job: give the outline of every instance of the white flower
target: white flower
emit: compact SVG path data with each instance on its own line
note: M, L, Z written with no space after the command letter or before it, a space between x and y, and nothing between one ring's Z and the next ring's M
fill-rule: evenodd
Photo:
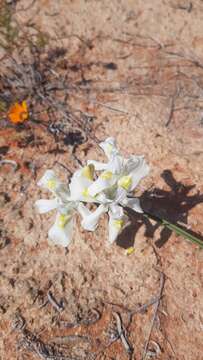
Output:
M88 165L76 171L72 177L69 185L70 191L70 199L73 201L91 203L100 203L98 204L108 201L105 195L101 193L101 189L98 187L96 191L97 195L96 193L93 197L90 193L89 190L95 183L97 187L97 180L94 181L94 165L92 164L88 164Z
M87 165L74 173L69 186L64 184L58 179L53 170L47 170L43 176L38 182L38 185L43 187L45 189L50 190L55 197L52 199L41 199L36 201L35 205L39 213L42 214L52 210L57 209L56 221L48 233L50 239L55 244L63 246L68 246L72 238L73 222L73 216L81 201L88 202L100 202L99 198L105 199L102 195L95 197L91 197L88 192L89 186L93 183L94 171L94 165ZM97 215L100 216L99 210Z
M77 209L82 218L82 223L83 228L89 231L94 231L98 224L101 215L108 211L109 219L109 243L113 243L122 230L126 225L128 218L124 212L124 208L128 207L139 213L143 212L140 205L139 198L132 198L132 192L137 186L142 178L143 178L149 173L149 167L146 163L143 156L131 156L127 159L121 156L116 146L116 141L111 137L100 144L108 159L107 163L98 162L93 160L89 160L86 166L76 171L73 175L69 185L63 183L58 179L53 170L47 170L42 178L38 181L38 185L52 192L54 199L41 199L36 202L36 206L40 214L56 209L57 211L56 219L48 234L51 241L55 244L60 245L65 247L69 245L72 239L73 227L73 216ZM82 203L95 203L99 205L95 211L91 211ZM98 176L97 171L102 171Z
M120 174L118 181L118 187L122 188L128 192L130 192L134 190L137 186L140 181L147 175L148 175L150 169L145 160L143 156L132 156L128 159L124 159L123 164L123 168Z
M130 207L135 211L139 213L143 212L141 208L140 203L138 198L126 198L126 192L121 189L114 187L100 194L100 198L103 202L94 212L90 211L84 204L80 203L78 207L78 211L82 217L82 221L81 224L85 230L91 231L95 230L97 226L101 215L108 211L109 219L109 237L108 241L111 245L113 243L126 225L128 220L128 216L124 214L123 207Z
M54 193L56 192L57 188L59 188L62 184L55 174L53 170L46 170L45 174L42 177L38 182L37 185L45 189L49 190Z
M35 206L36 206L39 213L44 213L55 209L69 207L70 203L70 193L67 185L64 184L58 179L53 170L47 170L43 176L38 182L37 185L52 192L52 193L55 197L52 199L41 199L37 201L36 200Z
M123 189L127 193L128 193L134 190L142 178L144 178L149 172L149 167L146 162L143 156L132 156L128 159L123 158L119 153L116 147L116 144L113 138L109 138L100 145L104 150L108 158L109 162L105 163L98 162L91 160L88 161L88 164L93 164L97 171L104 170L99 176L98 179L89 186L89 195L93 197L99 193L112 187L116 184L118 188Z
M127 159L122 157L116 147L116 141L112 138L108 138L107 140L100 144L108 159L108 163L103 163L91 160L88 161L88 165L94 165L95 171L102 171L98 178L89 185L88 191L88 195L94 198L95 197L108 208L109 220L109 242L113 243L126 224L128 218L124 213L123 207L128 207L139 213L143 212L141 208L139 199L130 197L131 193L137 186L140 180L148 174L149 170L149 166L147 165L143 156L131 156ZM96 218L98 223L99 217L99 207L94 213L90 212L83 204L83 215L83 220L82 224L84 228L91 230L86 224L88 223L89 219ZM93 225L92 230L93 231L95 227Z
M55 244L60 245L65 247L68 246L72 238L73 222L73 217L74 211L77 207L77 203L71 200L69 191L68 186L65 186L62 182L58 180L53 170L47 170L43 176L38 182L38 185L44 188L49 190L56 196L52 199L41 199L36 201L35 205L39 213L43 214L52 210L57 209L56 221L49 231L48 235L50 240Z
M87 164L93 164L95 168L96 171L105 170L107 170L109 166L109 162L116 156L119 156L119 152L116 146L116 142L114 138L110 137L103 142L102 142L99 144L100 146L103 150L109 161L108 163L104 163L93 160L88 160Z
M106 164L104 164L105 171L102 172L89 188L89 192L91 196L95 196L96 195L100 192L113 186L118 180L123 168L123 160L121 156L115 156Z

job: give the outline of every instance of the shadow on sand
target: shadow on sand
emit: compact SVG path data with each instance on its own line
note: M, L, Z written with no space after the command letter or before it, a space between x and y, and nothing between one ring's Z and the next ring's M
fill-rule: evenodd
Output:
M203 241L203 236L187 229L187 225L189 211L198 204L203 203L203 195L198 192L193 195L190 195L190 191L195 188L195 185L185 185L181 182L177 182L173 176L172 172L169 170L164 170L161 176L170 189L169 192L158 188L154 188L151 190L146 190L141 197L141 205L144 211L149 214L156 220L156 216L164 219L174 224L181 223L181 224L186 224L186 226L181 228L186 230L191 234L197 237ZM157 229L161 228L160 237L155 243L158 248L161 248L169 239L172 233L172 231L162 226L158 220L153 226L149 219L141 214L136 213L128 208L127 212L131 222L129 226L127 226L119 236L116 241L118 245L124 248L128 248L134 245L135 236L141 226L145 225L145 236L152 239Z

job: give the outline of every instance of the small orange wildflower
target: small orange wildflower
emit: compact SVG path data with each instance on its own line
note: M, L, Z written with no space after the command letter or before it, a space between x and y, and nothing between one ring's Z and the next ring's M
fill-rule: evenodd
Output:
M16 124L21 123L28 119L28 109L26 101L22 101L22 103L14 103L10 108L8 113L8 117L11 122Z

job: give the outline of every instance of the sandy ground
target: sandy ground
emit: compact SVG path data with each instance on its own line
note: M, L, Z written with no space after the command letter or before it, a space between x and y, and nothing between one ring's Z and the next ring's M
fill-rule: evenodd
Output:
M58 46L66 50L56 62L50 57L49 66L54 72L55 80L63 78L68 86L67 105L77 113L77 120L64 118L61 109L50 117L40 112L44 107L37 102L27 84L26 95L32 111L29 120L20 129L12 124L2 114L0 146L1 160L15 160L18 165L16 172L10 164L1 166L1 186L0 199L1 211L0 286L0 360L29 359L132 359L141 360L151 327L155 305L142 312L136 312L126 331L134 354L128 354L120 339L109 345L116 333L115 311L120 313L124 326L128 325L128 309L134 310L159 295L163 273L165 280L161 299L149 342L147 358L186 360L201 360L203 351L202 338L203 324L202 253L198 247L163 229L155 223L138 216L110 248L107 243L107 218L103 219L95 234L82 231L78 219L73 242L67 250L48 244L47 233L55 215L38 216L34 208L34 201L45 195L35 184L47 168L54 168L60 177L67 178L78 166L78 161L85 163L87 159L105 159L96 142L114 135L124 155L144 154L151 168L150 176L143 181L139 190L144 208L167 219L184 224L200 236L203 232L203 149L202 145L203 135L203 2L199 0L147 1L114 0L110 1L28 0L22 1L9 1L5 11L11 11L13 24L20 30L14 41L27 41L33 37L41 49L42 58ZM14 45L12 56L22 63L32 55L25 49L21 56ZM60 312L46 299L49 290L58 302L63 301L64 307ZM47 130L47 123L60 127L61 122L69 137ZM1 76L1 91L8 91L16 96L20 90L19 84L5 90ZM82 141L67 142L71 133L82 135ZM3 60L9 61L6 56L10 50L2 46L0 53ZM129 256L125 256L125 248L135 245L135 252ZM95 308L102 316L93 324L90 319L95 316ZM74 328L66 329L62 321L78 324ZM88 341L83 338L66 338L69 334L88 336ZM9 73L5 63L1 63L1 74ZM46 347L54 344L53 357ZM20 327L19 321L25 319L25 328ZM52 340L58 336L58 345Z

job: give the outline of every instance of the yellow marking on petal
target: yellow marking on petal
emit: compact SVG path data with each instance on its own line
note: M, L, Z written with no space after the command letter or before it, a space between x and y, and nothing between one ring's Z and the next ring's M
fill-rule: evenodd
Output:
M110 180L111 179L113 175L111 171L106 171L102 173L100 177L102 180Z
M86 177L87 179L92 181L93 180L94 172L94 165L92 164L88 164L90 165L85 166L82 171L82 175Z
M128 256L134 253L135 252L135 248L133 247L128 247L130 248L126 249L125 254L126 255Z
M124 220L120 219L121 220L115 220L113 221L113 225L119 230L123 227L124 223Z
M58 226L63 229L69 221L71 219L71 215L60 214L58 220Z
M88 188L84 188L82 192L82 194L85 198L89 197L89 192Z
M50 190L54 190L56 187L56 180L55 179L51 179L47 181L47 185Z
M131 176L124 176L120 178L118 182L118 186L119 186L125 189L125 190L129 190L129 189L132 184L132 180Z

